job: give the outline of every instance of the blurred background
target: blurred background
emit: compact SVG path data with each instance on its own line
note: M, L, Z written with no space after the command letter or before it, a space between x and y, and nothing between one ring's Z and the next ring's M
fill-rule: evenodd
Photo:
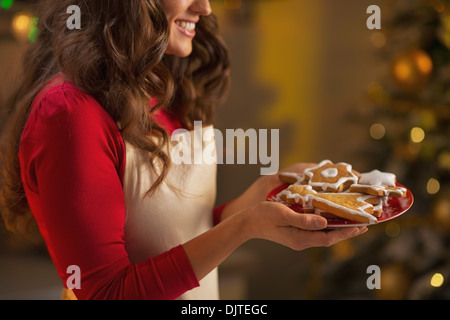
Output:
M239 128L280 129L280 166L285 167L297 162L318 162L324 159L351 163L354 169L362 172L378 169L395 173L399 182L407 186L414 194L415 202L411 210L397 219L369 227L368 233L329 248L315 248L298 252L261 240L250 241L233 253L220 268L221 295L223 299L450 299L450 182L450 1L444 0L211 0L212 6L219 19L222 34L229 46L232 62L232 90L227 103L218 109L216 126L221 130ZM0 299L59 299L62 285L45 249L8 232L2 228L0 232ZM21 57L28 43L35 41L38 33L33 13L36 1L0 0L0 102L4 101L16 83L21 70ZM261 165L227 165L219 165L217 205L237 196L259 176ZM368 7L374 3L381 9L381 29L369 30L366 25ZM381 289L369 290L366 285L369 265L379 265L381 272Z

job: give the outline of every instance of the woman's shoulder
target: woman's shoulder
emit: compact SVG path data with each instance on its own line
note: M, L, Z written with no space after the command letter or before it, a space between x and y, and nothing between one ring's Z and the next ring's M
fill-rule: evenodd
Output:
M37 113L41 118L50 119L56 117L62 113L67 113L78 112L76 113L88 112L92 115L96 113L102 116L107 116L106 112L92 96L78 88L69 80L62 75L58 74L45 85L36 96L33 102L32 113Z
M113 140L120 140L120 133L114 120L98 102L90 95L76 87L73 83L58 75L50 81L36 96L33 102L31 111L22 135L22 140L35 141L43 141L53 136L52 140L65 142L70 139L72 140L77 137L87 137L88 135L102 139L109 137L117 137Z

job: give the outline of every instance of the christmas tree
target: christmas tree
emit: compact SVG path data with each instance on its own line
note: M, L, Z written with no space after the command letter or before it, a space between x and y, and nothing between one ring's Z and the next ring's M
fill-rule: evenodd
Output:
M383 171L396 172L397 180L409 188L414 196L414 205L408 213L396 219L372 227L366 236L339 244L328 251L324 251L318 266L324 275L322 281L328 283L314 296L321 298L334 298L339 290L341 298L396 299L450 299L450 291L450 180L450 1L438 0L383 1L383 22L381 30L374 30L371 38L379 53L378 63L384 75L367 86L367 104L350 115L352 120L361 124L368 135L368 148L357 151L369 169L377 168ZM367 275L366 268L371 265L379 266L381 271L381 289L368 290L366 283Z

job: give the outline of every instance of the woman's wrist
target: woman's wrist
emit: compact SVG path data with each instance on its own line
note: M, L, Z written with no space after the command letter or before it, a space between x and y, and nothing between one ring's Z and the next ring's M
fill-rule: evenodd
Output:
M183 245L185 252L199 281L212 270L219 265L235 250L241 245L250 239L248 231L247 233L248 219L247 210L243 210L234 214L224 221L213 228L187 242Z

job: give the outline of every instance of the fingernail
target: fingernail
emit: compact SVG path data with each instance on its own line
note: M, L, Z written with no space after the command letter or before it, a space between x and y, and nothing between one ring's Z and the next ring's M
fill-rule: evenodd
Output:
M354 236L359 235L365 233L368 229L367 227L363 226L364 227L355 228L357 229L353 231L352 234Z
M326 228L327 224L327 220L323 218L319 219L315 219L314 223L313 223L315 228L319 229L323 229Z

